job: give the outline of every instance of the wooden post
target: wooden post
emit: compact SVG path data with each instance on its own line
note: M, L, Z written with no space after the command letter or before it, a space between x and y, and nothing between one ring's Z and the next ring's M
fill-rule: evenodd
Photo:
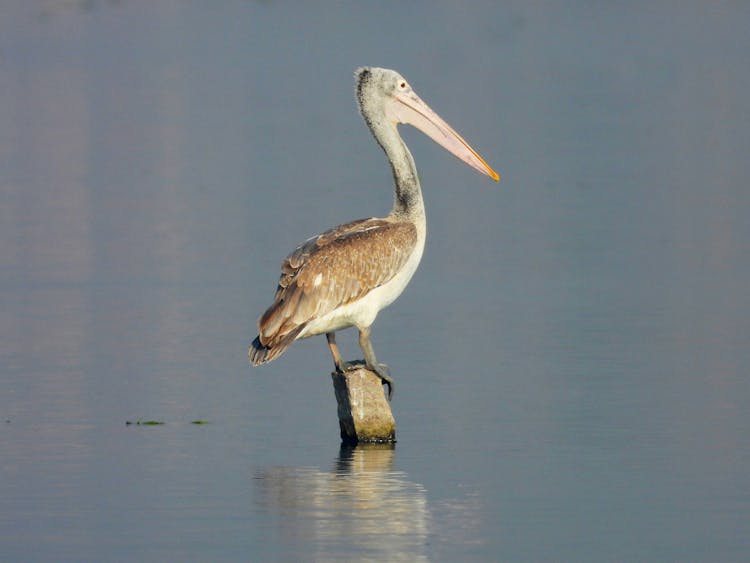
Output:
M389 404L385 396L382 380L373 372L362 366L343 374L335 372L331 373L338 406L338 415L342 441L347 444L368 443L392 443L396 441L395 434L395 421Z

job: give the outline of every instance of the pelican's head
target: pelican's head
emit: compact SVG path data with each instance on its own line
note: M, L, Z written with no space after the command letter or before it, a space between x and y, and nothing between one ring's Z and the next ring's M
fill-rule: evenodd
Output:
M357 98L361 113L372 129L389 123L394 127L401 122L413 125L468 165L499 182L499 176L465 140L427 105L412 89L408 82L396 71L374 67L361 67L355 72Z

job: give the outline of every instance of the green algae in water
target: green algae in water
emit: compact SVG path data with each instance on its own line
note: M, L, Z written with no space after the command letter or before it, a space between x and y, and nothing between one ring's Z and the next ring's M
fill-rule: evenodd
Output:
M130 421L126 421L126 425L149 426L153 426L164 425L166 424L164 421L150 420L141 421L143 420L138 420L134 422Z

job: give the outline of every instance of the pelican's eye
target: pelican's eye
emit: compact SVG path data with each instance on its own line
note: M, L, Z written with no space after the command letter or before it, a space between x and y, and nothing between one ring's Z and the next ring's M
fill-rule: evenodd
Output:
M409 88L409 86L407 82L403 80L401 80L398 84L398 86L399 90L403 91L407 91Z

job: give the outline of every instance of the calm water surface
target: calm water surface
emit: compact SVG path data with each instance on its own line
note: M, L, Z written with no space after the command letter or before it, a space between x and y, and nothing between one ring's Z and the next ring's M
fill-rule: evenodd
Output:
M444 2L391 6L304 6L272 2L5 2L0 13L0 560L425 560L741 561L750 558L750 65L750 9L742 2L669 2L629 6L512 2L502 6ZM394 448L340 449L328 350L321 337L295 344L281 359L263 368L249 369L245 354L257 317L270 302L282 257L307 237L339 222L386 213L393 201L388 166L356 112L351 72L363 63L398 68L431 106L462 133L503 176L497 187L413 130L403 130L420 170L428 212L428 241L422 264L406 294L376 321L373 344L398 380L394 408L399 441ZM360 353L351 334L339 340L351 359ZM164 421L160 426L125 425L140 420Z

